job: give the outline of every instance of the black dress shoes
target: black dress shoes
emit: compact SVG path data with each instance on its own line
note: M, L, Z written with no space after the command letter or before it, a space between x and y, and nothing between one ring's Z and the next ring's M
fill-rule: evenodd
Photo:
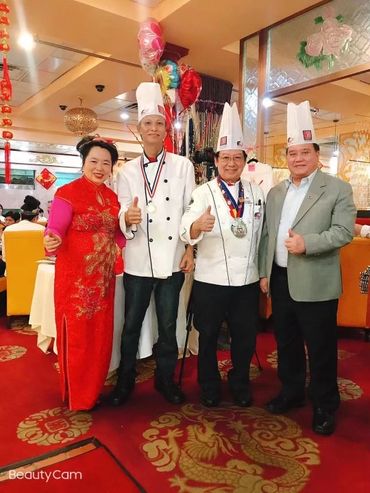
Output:
M252 402L251 392L247 389L244 390L240 390L236 391L232 390L231 391L233 398L234 403L238 406L241 407L247 407L251 406Z
M315 408L314 410L312 428L315 433L322 435L330 435L334 432L335 428L335 416L334 412L327 411L321 408Z
M107 400L106 399L107 404L112 406L117 407L125 403L128 399L134 388L134 384L133 384L122 387L117 387L108 395Z
M201 404L206 407L216 407L219 405L220 399L220 393L218 392L212 391L214 392L206 391L202 390L201 394L200 399Z
M179 386L172 381L165 381L156 379L154 385L155 389L162 394L163 397L169 402L173 404L182 404L185 400L185 396Z
M296 408L303 407L305 402L305 398L289 398L281 394L274 398L266 404L266 408L270 413L275 414L283 414L291 409Z

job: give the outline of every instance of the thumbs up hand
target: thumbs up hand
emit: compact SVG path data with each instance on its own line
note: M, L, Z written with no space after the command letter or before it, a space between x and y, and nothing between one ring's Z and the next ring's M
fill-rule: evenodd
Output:
M196 228L197 229L201 232L211 232L214 226L215 221L215 217L211 213L211 206L208 206L206 210L194 223Z
M129 227L134 224L138 224L142 222L141 210L138 205L138 198L139 197L135 196L132 203L127 210L125 214L125 218L126 226Z
M291 229L289 229L288 233L288 237L285 241L285 245L289 253L296 255L304 254L306 250L305 245L304 237L295 232Z

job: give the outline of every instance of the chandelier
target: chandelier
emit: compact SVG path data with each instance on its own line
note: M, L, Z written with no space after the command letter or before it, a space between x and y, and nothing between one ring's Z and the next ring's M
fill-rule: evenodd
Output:
M93 132L98 128L98 123L97 114L92 110L88 108L82 107L82 100L83 99L79 98L80 102L80 106L71 109L66 112L64 116L64 123L67 129L76 135L83 136Z

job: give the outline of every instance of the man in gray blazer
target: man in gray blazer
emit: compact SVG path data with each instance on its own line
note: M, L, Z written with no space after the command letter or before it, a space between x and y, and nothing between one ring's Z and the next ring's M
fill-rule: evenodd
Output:
M335 426L334 416L340 402L337 380L337 334L336 319L338 300L341 293L341 282L339 248L352 241L356 211L350 185L319 170L319 148L315 138L307 101L299 106L288 104L288 136L287 163L291 174L289 179L282 182L271 190L267 198L264 230L260 245L260 284L262 292L271 293L274 326L278 353L278 375L282 385L280 393L266 405L270 413L279 414L304 404L306 371L306 346L309 360L310 378L308 393L314 407L312 428L315 433L326 435L333 433Z

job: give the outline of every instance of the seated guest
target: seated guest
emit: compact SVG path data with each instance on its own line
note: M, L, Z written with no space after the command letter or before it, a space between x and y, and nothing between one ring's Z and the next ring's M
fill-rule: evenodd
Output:
M21 221L18 222L9 226L7 226L7 230L17 231L24 230L33 230L44 229L44 227L37 223L39 215L39 210L40 201L32 196L25 196L24 203L21 207Z
M370 225L363 225L355 223L355 234L356 236L360 236L364 238L370 238Z
M16 211L11 210L7 212L4 217L4 221L5 227L7 227L16 223L20 221L20 213Z
M41 208L39 208L39 214L38 218L37 223L45 226L47 223L47 219L44 215L44 210Z
M3 207L0 203L0 223L4 223L5 221L5 217L3 215Z

